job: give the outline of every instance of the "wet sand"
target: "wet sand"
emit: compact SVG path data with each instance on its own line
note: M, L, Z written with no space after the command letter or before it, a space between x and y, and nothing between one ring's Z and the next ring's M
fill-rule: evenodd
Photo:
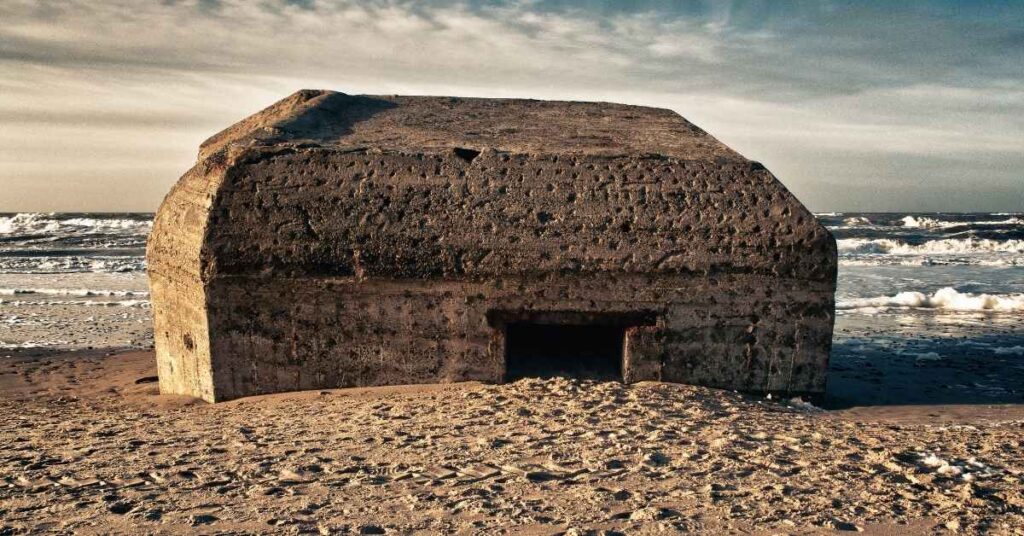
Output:
M668 531L747 534L814 534L861 530L868 534L928 534L938 532L1013 534L1024 530L1024 406L892 406L824 412L711 389L665 384L590 383L562 379L525 380L505 385L460 384L336 390L256 397L215 405L157 393L152 353L138 351L108 355L98 352L22 354L0 360L0 534L55 532L91 534L257 533L390 534L644 534Z
M1024 404L1024 333L1024 315L965 314L951 315L918 311L914 314L838 315L836 324L826 396L822 404L831 409L867 405L980 404Z

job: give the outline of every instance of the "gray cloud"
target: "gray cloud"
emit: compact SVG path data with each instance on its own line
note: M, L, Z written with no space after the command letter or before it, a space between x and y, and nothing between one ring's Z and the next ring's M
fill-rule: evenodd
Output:
M327 87L348 92L450 94L625 101L673 108L738 150L769 165L813 210L867 208L877 192L898 188L903 209L1021 210L1024 198L1005 195L1024 165L1024 67L1024 7L935 2L896 7L891 3L779 2L542 2L431 3L267 0L54 2L12 0L0 5L0 124L0 184L18 195L0 196L0 210L153 208L172 181L187 167L199 142L209 134L301 87ZM98 174L115 183L130 183L141 193L114 206L72 206Z

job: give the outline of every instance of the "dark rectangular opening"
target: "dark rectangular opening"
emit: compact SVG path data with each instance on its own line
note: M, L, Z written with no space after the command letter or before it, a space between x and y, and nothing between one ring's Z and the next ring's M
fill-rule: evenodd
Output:
M622 380L622 368L625 327L612 325L574 324L543 324L524 322L506 324L506 352L507 378L511 380L526 377L545 377L564 376L584 379L607 380Z
M623 380L623 374L626 332L632 326L655 326L658 319L658 312L645 310L597 312L554 310L505 310L495 309L487 312L488 321L503 337L506 369L505 380L513 380L525 377L546 377L561 376L600 380Z

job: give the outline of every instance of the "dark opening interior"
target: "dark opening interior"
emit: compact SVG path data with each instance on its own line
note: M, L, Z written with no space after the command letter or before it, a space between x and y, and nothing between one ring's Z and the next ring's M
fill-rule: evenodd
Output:
M454 154L458 157L462 159L467 162L472 162L480 153L480 151L472 149L458 147L453 149Z
M526 377L541 377L564 376L600 380L621 380L625 326L582 324L545 324L526 322L514 322L506 325L507 378L511 380Z

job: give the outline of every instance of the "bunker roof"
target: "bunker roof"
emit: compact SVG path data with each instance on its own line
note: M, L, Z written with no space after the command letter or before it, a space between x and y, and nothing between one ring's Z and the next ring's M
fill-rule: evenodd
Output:
M687 160L717 160L746 161L743 157L671 110L602 102L580 102L450 97L349 95L328 90L301 90L213 136L203 143L200 150L201 159L233 143L267 145L285 142L308 143L345 149L372 148L387 151L430 153L448 151L454 148L483 149L514 153L616 156L653 154Z
M835 280L835 245L832 236L766 168L739 155L672 111L619 104L449 97L352 96L337 92L302 90L211 137L201 146L199 162L177 183L158 214L149 248L152 271L184 270L209 280L218 276L382 278L457 280L476 278L623 272L653 274L749 273L821 281Z

